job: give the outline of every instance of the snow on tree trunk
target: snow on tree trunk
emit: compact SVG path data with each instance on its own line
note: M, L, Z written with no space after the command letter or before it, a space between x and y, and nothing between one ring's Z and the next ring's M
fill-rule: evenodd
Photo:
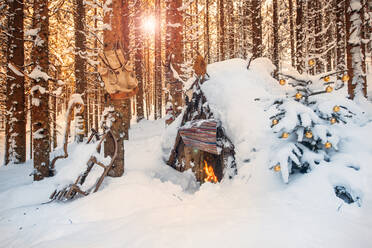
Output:
M279 69L279 31L278 8L278 4L277 0L273 0L273 63L276 67L276 69L274 73L274 77L278 79L278 77L277 73Z
M183 49L183 17L180 9L182 6L182 0L171 0L167 2L167 24L166 28L167 32L166 41L166 54L167 64L168 68L166 68L166 84L169 91L170 96L168 105L171 104L170 108L172 109L172 119L174 119L181 113L181 109L183 104L182 89L182 81L179 75L182 75L181 66L183 62L184 58Z
M304 10L305 1L303 0L297 0L296 5L297 5L296 14L296 62L297 70L300 74L301 73L305 72L305 48L306 48L304 43L305 39Z
M251 4L252 26L252 33L253 49L252 53L254 58L257 58L262 56L262 28L261 23L262 25L261 8L261 0L256 0L258 1L253 1L249 4Z
M144 59L143 52L143 45L142 24L142 7L140 1L136 1L134 9L136 10L134 19L135 35L135 41L134 39L135 47L135 53L134 57L136 76L138 83L139 90L136 98L137 120L138 122L144 118L144 92L143 87L144 83L143 76L143 68L142 64ZM128 3L124 3L124 8L126 12L126 15L129 15Z
M345 58L345 0L333 0L335 1L336 9L336 30L337 28L336 37L336 64L337 70L342 70L346 69Z
M348 90L349 96L352 100L355 97L366 97L367 87L366 83L365 60L364 55L362 49L362 45L363 39L362 35L363 19L364 19L362 10L364 1L362 0L346 0L346 25L347 55L347 65L348 73L350 78L348 84Z
M24 76L14 66L18 68L22 68L24 64L23 16L23 1L8 1L9 8L8 11L8 25L7 60L8 60L6 96L7 122L8 127L6 136L7 140L6 153L9 157L5 159L5 164L10 162L17 163L24 163L26 159L26 121L24 85Z
M76 93L83 94L82 96L84 101L85 109L82 113L76 116L76 119L79 124L77 128L77 135L75 138L77 142L83 142L83 138L87 136L87 125L88 113L87 96L88 94L87 89L86 66L86 51L85 46L86 40L84 31L85 17L85 9L83 0L75 0L75 13L74 17L75 31L75 76L76 80L75 85L76 89Z
M289 7L289 14L290 32L290 36L291 54L291 63L292 67L295 67L296 63L295 52L295 41L296 37L295 36L295 32L293 18L293 0L289 0L288 3Z
M49 25L48 8L48 0L34 0L33 28L39 32L34 37L34 44L32 54L34 61L34 66L33 70L29 75L33 80L30 92L31 96L31 102L33 142L34 174L34 180L41 180L45 177L50 176L49 160L50 150L50 125L49 104L48 81L49 77L47 74L49 67L49 57L48 42L49 36L48 29Z
M155 71L154 73L155 77L155 119L163 118L162 117L162 69L161 65L162 61L161 50L161 9L160 0L155 0L155 49L154 53L155 59L154 67Z
M210 4L209 0L205 0L205 19L204 25L205 29L204 36L204 54L207 58L207 62L209 65L210 61L210 40L209 36L210 32L209 27L210 29L209 21L210 23L209 16Z
M311 9L311 14L313 14L313 23L315 27L315 56L317 57L315 67L314 65L315 73L318 74L324 72L324 64L321 55L324 51L324 38L325 38L322 33L323 30L322 21L323 16L321 4L319 0L313 0L315 1L310 1L312 2ZM327 34L329 36L331 35L328 31Z
M227 4L228 20L228 46L229 58L235 58L236 56L236 46L235 41L236 43L236 39L235 34L236 36L235 25L236 19L234 11L234 4L232 0L227 0Z
M225 60L225 15L224 11L225 9L224 0L219 0L219 56L221 61Z
M128 134L130 111L130 105L128 105L128 100L118 99L107 101L108 106L105 110L103 114L105 117L114 120L106 127L111 129L117 139L118 147L118 155L114 162L114 169L110 171L109 176L118 177L122 175L124 171L124 139L129 137ZM104 19L104 23L111 28L104 30L104 52L112 52L123 39L122 32L122 19L120 15L122 12L122 3L118 0L106 0L105 4L106 8ZM114 153L114 143L110 139L104 143L104 155L113 157Z

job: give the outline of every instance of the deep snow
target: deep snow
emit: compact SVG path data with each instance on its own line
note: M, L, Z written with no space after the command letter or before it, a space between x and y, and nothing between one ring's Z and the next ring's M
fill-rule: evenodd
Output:
M272 145L276 138L269 126L270 122L263 103L254 99L258 97L263 98L282 93L283 89L269 78L265 70L269 70L265 61L257 61L251 65L251 71L246 71L244 60L233 60L214 64L208 67L211 79L202 86L211 107L224 124L227 132L236 146L238 169L238 175L232 180L226 180L218 184L206 183L199 187L190 173L180 173L165 165L162 156L165 145L161 145L162 140L169 142L169 129L165 133L164 120L142 122L131 126L130 141L125 143L125 175L120 178L106 178L99 192L70 202L41 204L48 201L48 197L58 184L66 183L68 177L66 171L84 165L89 156L90 147L71 145L71 157L57 164L58 176L38 182L31 182L32 163L0 167L0 247L98 247L287 247L324 247L331 248L352 247L365 248L372 247L370 236L372 228L372 122L367 122L362 128L354 125L344 127L345 141L341 144L340 152L334 155L329 163L323 162L308 174L300 174L293 177L287 185L283 183L280 176L268 169ZM354 204L348 205L334 195L333 185L344 184L361 197L361 206Z

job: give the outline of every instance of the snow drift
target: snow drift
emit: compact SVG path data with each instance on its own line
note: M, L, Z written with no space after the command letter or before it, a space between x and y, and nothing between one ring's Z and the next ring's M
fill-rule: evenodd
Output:
M280 86L269 76L273 66L265 59L253 60L250 69L246 70L246 60L235 59L209 65L208 70L211 79L201 86L215 115L223 122L227 133L235 145L238 170L238 175L232 180L226 180L219 184L206 183L199 187L191 173L180 173L165 165L162 156L173 146L171 137L177 133L177 120L165 130L163 121L144 121L132 126L129 142L125 143L125 175L120 178L108 178L101 189L96 193L72 202L41 204L46 201L56 185L66 181L64 177L58 176L34 183L28 175L32 170L31 163L0 168L0 247L196 247L292 247L372 247L372 242L369 237L372 226L372 143L372 125L369 120L362 126L352 123L339 128L346 138L339 146L339 152L333 155L329 162L322 162L306 174L297 174L285 185L279 175L268 169L270 156L277 151L271 149L277 140L270 127L269 115L265 110L265 101L255 101L256 98L264 99L290 92L289 88ZM76 152L71 153L71 157L58 165L57 172L61 173L86 162L88 155L84 147L71 146ZM358 203L348 204L335 195L335 186L340 186L361 198Z

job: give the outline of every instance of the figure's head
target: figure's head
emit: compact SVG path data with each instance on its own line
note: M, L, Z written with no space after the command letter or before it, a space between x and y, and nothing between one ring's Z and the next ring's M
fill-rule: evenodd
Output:
M99 68L99 72L105 84L106 90L111 94L119 92L127 92L132 90L137 87L138 83L132 64L128 61L125 61L124 56L120 48L115 50L111 50L105 51L100 55L101 61Z

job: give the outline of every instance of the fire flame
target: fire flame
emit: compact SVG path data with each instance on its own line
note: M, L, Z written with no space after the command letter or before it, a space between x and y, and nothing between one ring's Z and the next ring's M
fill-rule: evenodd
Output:
M212 182L216 183L218 182L217 178L214 173L213 167L212 166L208 166L207 162L205 160L204 162L205 166L203 167L205 168L203 168L207 176L204 180L206 182Z

